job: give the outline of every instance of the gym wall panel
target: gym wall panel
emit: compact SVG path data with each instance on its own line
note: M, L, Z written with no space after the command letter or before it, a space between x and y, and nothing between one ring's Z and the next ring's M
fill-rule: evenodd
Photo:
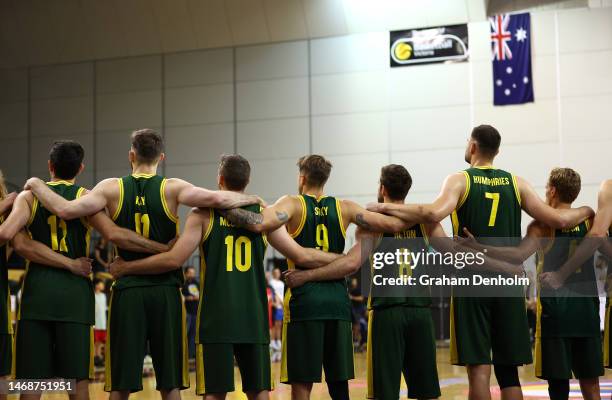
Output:
M130 168L128 155L131 145L130 136L131 130L123 129L112 131L98 131L96 137L96 166L97 170L111 170L121 168L123 175L127 174ZM100 180L105 178L105 175L97 175ZM153 129L160 129L153 126L148 126Z
M312 118L312 133L313 153L329 155L336 155L386 152L389 148L389 112L372 112L370 113L347 114L316 116Z
M21 188L28 176L27 177L28 167L28 145L27 138L0 138L0 149L2 149L2 155L0 158L0 169L3 173L7 182L11 182Z
M254 160L250 162L251 168L251 180L247 191L250 193L255 193L270 202L274 201L283 195L297 193L297 189L298 171L296 165L296 160L292 158L285 159L265 160Z
M164 85L168 88L174 87L193 86L222 83L231 83L233 80L233 55L232 49L220 49L213 50L186 52L165 55Z
M346 197L369 195L374 195L380 178L380 169L383 165L388 164L389 156L386 152L385 153L359 154L330 156L329 158L333 165L333 168L327 186L327 191L335 196Z
M161 56L147 56L145 57L135 57L102 61L96 62L96 93L102 93L132 92L141 91L146 91L161 88Z
M19 101L21 102L0 103L0 138L25 138L28 134L28 102L24 101Z
M229 123L222 123L220 124L194 125L192 126L174 126L166 128L166 167L178 165L205 163L214 163L218 162L220 153L233 153L233 124Z
M27 101L28 97L28 72L26 68L16 68L14 69L0 69L0 103L11 102L16 102Z
M304 41L290 42L257 46L250 46L240 47L236 49L236 77L237 81L247 81L280 78L284 78L303 77L308 75L308 44L305 40Z
M604 51L594 52L568 53L560 55L560 87L562 96L580 96L612 93L612 64L612 49Z
M496 166L508 170L525 179L537 188L544 188L550 171L552 168L560 166L560 147L558 142L549 142L547 143L519 144L509 144L503 145L496 160ZM539 194L543 199L544 191L538 189Z
M86 97L70 97L56 98L41 100L33 100L31 103L31 133L32 137L44 135L54 135L60 137L66 134L72 134L82 132L89 132L91 135L93 131L93 97L90 96Z
M563 147L563 157L565 166L569 166L580 173L582 184L598 185L605 179L611 179L610 171L612 171L612 157L610 157L610 149L612 149L612 138L608 137L602 140L585 142L579 141L575 141Z
M123 130L127 133L134 129L156 126L161 126L161 90L156 91L130 92L121 93L102 94L97 97L96 104L96 116L97 128L99 131L108 130Z
M387 110L387 83L388 73L384 71L373 71L331 75L313 76L311 84L312 115L320 115L382 111Z
M211 189L217 189L217 173L218 163L203 163L184 165L166 165L166 175L169 177L174 177L183 179L195 185Z
M268 119L275 118L287 118L304 116L308 116L308 79L304 77L302 78L291 78L261 81L241 82L237 82L237 121Z
M317 75L347 73L374 70L383 70L388 67L388 46L389 36L388 32L375 32L373 33L368 33L321 39L316 39L311 41L311 71L312 75Z
M562 111L561 118L564 136L567 142L572 144L577 142L588 144L593 141L611 138L612 116L611 108L612 100L612 93L606 95L583 97L570 97L561 99L561 107Z
M55 66L50 66L33 68L31 72L31 93L32 99L41 99L61 97L81 97L93 95L93 68L92 63L80 63L76 64L66 64Z
M238 122L237 127L237 151L249 160L261 160L279 158L294 158L296 161L301 156L308 153L309 143L309 123L308 118L279 119L256 121Z
M490 24L486 19L485 21L475 22L468 23L469 51L470 61L487 61L490 66L491 56L490 31Z
M559 14L559 48L562 53L593 51L608 50L612 49L612 8L600 8L596 9L577 9L567 10Z
M228 122L233 120L233 85L229 84L215 84L216 85L180 87L182 88L168 88L165 92L165 122L168 126L189 125L212 123Z
M531 37L532 51L532 56L537 57L547 55L556 56L556 45L557 41L555 15L555 11L531 12L531 23L532 33Z
M403 165L410 172L413 182L412 192L425 192L438 193L443 181L448 175L466 168L467 166L464 160L464 151L460 148L446 149L411 152L396 152L392 153L391 162ZM429 201L433 201L436 197L432 197Z

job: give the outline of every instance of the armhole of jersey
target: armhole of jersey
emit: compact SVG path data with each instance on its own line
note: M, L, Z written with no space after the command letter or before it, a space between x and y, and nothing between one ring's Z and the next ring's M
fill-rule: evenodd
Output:
M124 197L124 187L123 178L118 178L119 192L119 199L117 207L113 216L112 219L114 221L117 219L121 211L123 205Z
M163 178L162 182L160 186L160 196L164 211L167 216L172 222L177 223L178 223L178 217L171 212L167 204L165 193L165 187L167 182L167 178Z
M429 247L429 236L428 236L425 224L421 223L420 226L421 232L425 241L426 245Z
M453 232L453 236L459 236L459 231L458 233L459 227L459 222L458 217L457 210L454 210L451 215L451 220Z
M304 199L302 195L298 196L299 201L300 200L302 211L300 223L296 230L294 232L290 232L290 236L293 238L297 237L301 232L305 224L307 211L306 210L306 204Z
M202 239L201 244L205 243L205 242L208 238L209 237L213 227L215 219L214 209L210 208L209 209L209 223L207 228L203 235Z
M81 217L80 220L83 226L89 230L91 227L88 221L88 217ZM77 192L76 195L76 199L80 198L82 196L86 189L84 187L80 187ZM89 231L87 235L88 235L87 242L88 242L87 249L89 249Z
M589 231L591 226L590 222L590 218L588 218L584 221L587 233Z
M266 233L262 233L261 235L265 246L265 250L264 251L266 250L269 244L268 243L267 237Z
M336 205L338 217L338 219L341 231L344 238L346 238L346 229L344 225L342 214L342 212L341 203L339 199L335 199L336 201Z
M33 199L30 216L28 221L27 224L28 228L32 223L33 221L38 208L39 204L38 198L34 196Z
M544 250L538 250L536 260L537 260L536 265L536 273L539 274L543 272L542 269L543 269L544 259ZM539 288L539 282L538 284L538 290Z
M470 176L467 171L462 171L465 177L466 181L466 189L457 206L456 209L457 210L462 207L466 200L469 195L471 185Z
M511 174L516 198L518 202L519 206L522 206L522 202L520 193L517 182L516 176L513 174Z

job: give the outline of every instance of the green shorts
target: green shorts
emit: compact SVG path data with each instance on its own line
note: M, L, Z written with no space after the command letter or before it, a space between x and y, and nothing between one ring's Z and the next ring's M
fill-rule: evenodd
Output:
M326 381L331 382L346 381L354 378L354 364L351 322L342 320L311 320L307 321L291 321L283 324L282 342L281 383L292 383L296 382L305 383L321 382L323 368L324 368Z
M547 380L554 379L571 379L573 374L576 379L583 379L596 378L604 375L602 355L602 345L600 336L592 337L552 337L536 338L535 359L535 365L536 377Z
M273 389L269 348L269 344L198 344L196 350L196 377L197 381L196 394L200 395L218 393L234 392L234 357L240 372L243 392L254 392L269 391Z
M433 323L430 309L426 308L396 306L387 308L369 311L367 357L367 378L368 390L367 398L381 400L398 400L402 373L407 383L409 398L437 398L441 395L438 378L436 359L436 348Z
M16 379L44 379L57 377L76 380L93 379L93 326L80 323L36 320L23 320L18 321L16 334L15 375Z
M184 389L189 387L188 360L188 350L186 332L186 316L180 288L169 286L149 286L145 287L136 287L113 291L109 309L109 322L107 331L105 387L105 391L127 391L134 392L142 390L142 378L143 362L148 345L153 362L158 390Z
M610 323L611 305L612 304L608 298L607 300L605 318L605 323L603 345L603 359L604 367L609 369L612 368L612 360L610 356L610 351L612 342L612 335L610 331L611 325Z
M526 309L525 299L520 297L481 298L469 297L453 297L451 303L451 364L456 365L475 365L486 364L509 365L523 365L532 363L532 355Z
M12 370L13 352L13 334L0 334L0 377L10 376Z

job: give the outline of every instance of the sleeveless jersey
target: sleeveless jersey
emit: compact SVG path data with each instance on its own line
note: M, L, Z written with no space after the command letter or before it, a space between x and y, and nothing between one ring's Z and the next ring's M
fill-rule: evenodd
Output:
M90 325L94 325L94 295L92 282L90 278L78 276L66 270L35 263L28 262L23 286L19 319L56 321L81 323ZM73 259L89 256L90 228L84 219L62 220L44 208L35 197L27 227L31 238L44 244L53 250ZM67 200L73 200L83 195L84 189L65 181L56 181L47 183L50 189Z
M538 326L537 333L542 337L586 337L599 335L599 303L594 266L594 259L592 255L585 263L568 278L562 288L556 290L543 287L539 288L538 311ZM553 231L553 239L546 248L538 252L538 273L557 271L571 256L589 230L589 222L585 221L571 229L558 229Z
M0 334L11 334L12 330L10 300L10 294L8 284L7 254L6 249L6 244L0 246ZM4 217L0 217L0 223L4 222Z
M267 286L264 267L264 260L267 244L265 235L251 232L233 225L217 212L210 208L210 223L200 246L201 268L201 294L198 312L198 321L196 337L199 343L254 343L267 344L270 340L269 336ZM260 211L260 205L252 205L244 208L255 213Z
M397 265L395 269L392 268L388 271L395 277L405 275L413 276L416 280L417 284L413 286L407 286L400 289L412 292L405 296L383 297L377 297L371 296L368 301L368 309L381 309L395 306L418 307L429 307L431 303L430 291L428 286L418 285L418 277L424 273L422 266L413 269L408 265ZM423 224L419 224L411 227L404 231L392 234L388 233L382 234L380 238L409 239L412 246L409 250L415 253L423 251L427 252L429 244L427 234ZM382 270L387 270L388 266Z
M167 205L164 193L167 179L158 175L134 174L119 179L120 190L120 197L119 204L113 219L118 226L132 230L148 239L162 243L169 243L178 233L178 218L172 214ZM183 281L183 274L181 268L161 274L143 275L130 275L119 278L113 285L113 289L119 290L131 287L154 286L181 286ZM132 261L148 257L151 254L139 253L116 248L117 253L126 261Z
M351 307L345 278L333 281L309 282L300 287L288 289L284 298L285 321L324 320L351 320ZM325 196L318 199L309 195L300 195L299 198L302 204L302 215L299 227L292 235L296 242L306 248L315 248L327 252L342 253L345 246L345 233L339 200ZM289 269L301 268L292 261L288 260Z
M501 241L496 240L496 245L517 245L521 236L521 199L515 177L510 173L499 169L487 167L474 167L463 171L466 181L466 190L456 209L451 216L454 234L463 236L463 228L466 227L474 236L482 241L487 242L482 238L508 238Z

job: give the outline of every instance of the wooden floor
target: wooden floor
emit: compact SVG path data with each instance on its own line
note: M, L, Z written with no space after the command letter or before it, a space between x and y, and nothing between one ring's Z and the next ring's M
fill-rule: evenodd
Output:
M438 353L438 368L443 399L455 400L466 399L467 395L467 381L464 368L451 366L449 362L449 352L447 348L439 348ZM533 364L519 369L526 399L546 399L546 385L534 376ZM355 355L356 365L356 379L351 381L350 388L351 399L365 399L366 393L366 367L365 352ZM144 390L131 396L133 400L160 399L159 395L155 390L155 383L154 378L147 378L144 382ZM278 383L280 363L275 363L273 369L277 384L276 389L271 393L271 398L277 400L290 399L290 390L289 386ZM612 371L607 371L605 377L601 379L602 389L602 399L610 399L612 392ZM91 398L97 400L108 399L108 394L103 391L103 385L100 381L91 385ZM312 400L329 399L324 385L316 383L312 396ZM247 399L240 391L240 376L236 369L235 374L237 391L228 395L227 399ZM195 375L191 374L192 387L182 392L183 399L194 399L199 398L194 393ZM43 399L53 400L66 398L66 395L44 395ZM580 399L579 391L576 385L572 385L572 399ZM492 391L495 399L499 399L498 388L493 386ZM402 398L406 399L405 385L402 383ZM491 384L495 385L494 378Z

